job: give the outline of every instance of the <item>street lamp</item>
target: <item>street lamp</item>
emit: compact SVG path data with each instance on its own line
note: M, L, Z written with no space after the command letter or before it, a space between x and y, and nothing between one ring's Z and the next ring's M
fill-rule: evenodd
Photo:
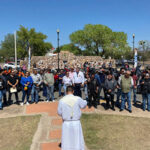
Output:
M59 32L60 32L58 28L57 31L57 36L58 48L58 72L59 70L59 52L60 54L59 45Z
M133 57L134 55L134 50L135 38L135 34L132 35L133 39Z
M145 40L144 42L143 40L138 43L142 46L143 50L143 67L144 65L145 53Z

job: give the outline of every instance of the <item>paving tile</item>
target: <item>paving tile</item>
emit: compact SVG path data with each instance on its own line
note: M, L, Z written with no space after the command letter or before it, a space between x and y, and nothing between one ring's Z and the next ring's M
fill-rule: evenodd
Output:
M52 121L52 125L55 126L62 125L62 119L53 119Z
M54 143L45 143L41 144L41 150L61 150L61 148L59 146L60 143L56 143L52 142Z
M33 104L32 104L26 107L26 114L32 114L39 113L43 113L45 112L49 114L49 116L54 116L59 117L57 113L58 102L54 102L50 103L42 102L43 103ZM86 109L81 110L84 112L91 112L95 110L93 107L89 109L87 106Z
M59 129L55 130L50 131L50 139L61 139L61 132L63 132Z

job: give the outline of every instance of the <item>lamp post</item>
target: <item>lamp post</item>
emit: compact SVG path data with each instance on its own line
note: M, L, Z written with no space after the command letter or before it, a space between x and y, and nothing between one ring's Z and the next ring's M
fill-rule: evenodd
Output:
M144 42L143 40L138 43L142 46L143 50L143 58L142 56L143 60L143 68L144 66L145 53L145 40Z
M143 51L143 65L144 67L144 63L145 59L144 61L145 57L145 41L142 41Z
M60 54L59 45L59 32L60 32L58 28L57 31L57 40L58 44L57 42L58 46L58 72L59 70L59 52Z
M134 55L134 51L135 45L134 47L135 41L135 34L132 35L133 39L133 57Z

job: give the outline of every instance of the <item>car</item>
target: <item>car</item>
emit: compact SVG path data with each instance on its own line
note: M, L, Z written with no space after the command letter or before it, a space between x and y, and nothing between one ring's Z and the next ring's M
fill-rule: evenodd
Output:
M14 62L9 62L5 64L4 64L3 68L10 68L15 69L16 68L20 68L20 65L17 64L17 67L16 67Z

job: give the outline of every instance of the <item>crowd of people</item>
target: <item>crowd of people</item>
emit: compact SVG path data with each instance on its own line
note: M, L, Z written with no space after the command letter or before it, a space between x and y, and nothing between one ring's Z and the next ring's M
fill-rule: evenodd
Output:
M38 104L40 95L38 94L41 90L46 102L55 101L54 92L58 91L58 96L60 97L66 95L66 90L68 86L74 86L74 95L81 97L84 95L89 107L94 106L96 109L99 104L101 98L106 100L106 104L105 109L111 109L115 112L115 107L119 107L121 112L126 108L131 114L132 110L131 94L133 91L133 102L135 106L137 102L137 94L142 94L142 108L144 112L146 110L150 111L150 68L145 69L141 71L139 66L136 68L130 68L128 64L124 64L121 68L117 69L112 67L111 62L108 67L104 65L99 66L99 69L90 66L88 62L85 62L82 68L66 68L58 70L53 70L50 67L40 70L34 67L32 72L27 71L23 69L16 70L9 68L0 70L0 109L2 110L4 106L8 106L13 103L12 98L12 94L15 94L16 104L23 106L25 103L28 105L34 103ZM22 91L22 98L20 103L18 93ZM127 109L126 106L126 101L128 105ZM114 98L116 94L116 99ZM29 99L31 95L31 100ZM26 103L25 101L26 97Z

